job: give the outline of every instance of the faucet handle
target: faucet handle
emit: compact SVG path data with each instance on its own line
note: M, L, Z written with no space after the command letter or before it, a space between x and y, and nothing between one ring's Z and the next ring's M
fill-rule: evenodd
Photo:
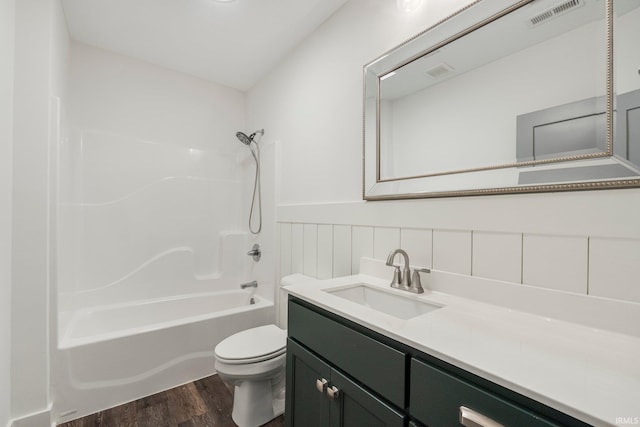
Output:
M412 275L411 286L411 292L418 293L422 293L425 291L424 290L421 284L420 272L429 273L430 273L431 270L427 268L415 268Z

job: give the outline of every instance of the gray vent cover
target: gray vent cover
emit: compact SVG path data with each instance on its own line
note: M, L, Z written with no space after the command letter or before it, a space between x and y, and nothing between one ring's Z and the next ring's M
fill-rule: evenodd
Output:
M584 0L567 0L536 15L530 18L528 22L530 26L536 26L560 15L575 9L576 8L584 5Z
M453 67L449 66L450 65L443 63L441 63L425 71L426 74L432 78L437 79L442 77L447 74L448 74L453 71Z

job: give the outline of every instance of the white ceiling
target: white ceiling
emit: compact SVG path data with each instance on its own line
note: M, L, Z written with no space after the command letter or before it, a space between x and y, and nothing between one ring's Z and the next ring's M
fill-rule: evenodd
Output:
M291 50L348 0L237 0L227 3L210 0L63 0L63 5L71 38L81 42L209 80L244 91L250 88L266 74Z

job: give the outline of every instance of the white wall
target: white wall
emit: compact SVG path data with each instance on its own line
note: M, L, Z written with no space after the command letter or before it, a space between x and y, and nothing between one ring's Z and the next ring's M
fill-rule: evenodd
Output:
M242 92L218 84L73 41L70 68L70 119L72 126L83 129L100 130L158 143L167 143L205 150L216 150L222 153L240 153L242 149L235 139L235 131L244 126L244 96Z
M525 284L639 303L640 293L634 266L640 263L640 232L636 213L640 207L640 189L585 192L430 199L412 201L362 202L362 66L469 1L429 0L415 14L403 14L395 9L395 1L351 0L284 60L281 65L249 92L249 119L271 129L280 145L278 161L277 218L280 223L280 275L299 272L319 277L356 273L360 255L384 259L390 248L402 246L409 248L417 264L430 265L441 270L504 280L517 285Z
M11 300L12 319L11 366L11 414L15 425L43 425L49 420L50 390L49 372L50 336L50 290L56 291L50 268L51 247L55 244L55 235L50 234L49 223L56 213L52 208L57 202L50 173L61 122L61 101L64 97L66 72L65 68L68 39L60 2L47 0L16 1L15 43L14 130L13 163L13 221L12 252L13 284Z
M68 296L74 296L79 306L119 302L198 291L215 290L206 280L222 273L220 246L222 232L246 230L241 211L243 200L243 170L249 168L246 148L235 139L235 132L245 129L244 93L197 78L75 42L71 45L69 115L71 131L61 154L61 233L60 287L62 310L71 308Z
M11 326L11 210L12 206L11 195L11 189L13 125L13 76L14 54L14 16L15 0L0 0L0 7L0 317L0 426L5 426L10 418L10 376Z

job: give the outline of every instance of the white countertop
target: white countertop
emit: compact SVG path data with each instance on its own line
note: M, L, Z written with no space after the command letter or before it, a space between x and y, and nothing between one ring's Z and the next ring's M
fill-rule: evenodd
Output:
M640 424L640 338L531 314L426 289L424 294L417 295L389 288L389 281L366 275L350 276L327 280L313 280L301 275L294 275L283 280L289 293L386 336L473 373L595 426L614 426L624 424L623 418L632 423ZM356 283L362 283L444 306L434 311L406 320L399 319L328 293L323 290Z

